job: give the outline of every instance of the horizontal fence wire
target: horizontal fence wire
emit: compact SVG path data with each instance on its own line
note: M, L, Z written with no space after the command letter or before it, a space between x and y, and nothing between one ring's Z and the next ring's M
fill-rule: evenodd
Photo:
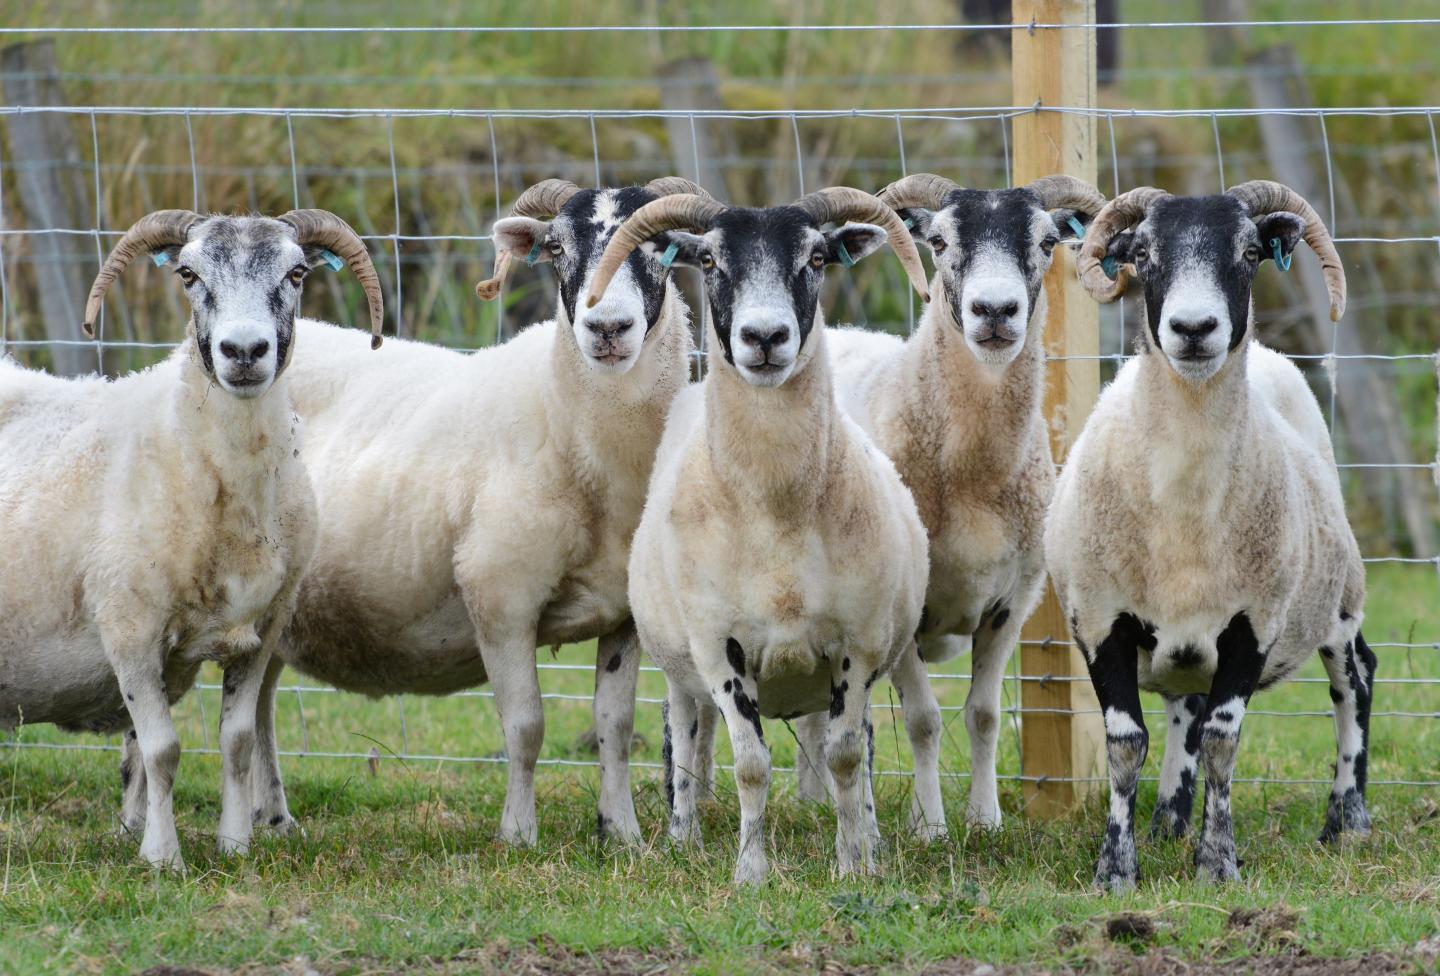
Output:
M282 179L295 206L316 205L310 186L320 180L350 179L360 198L372 182L393 196L388 227L376 225L368 211L356 227L361 238L374 246L378 270L384 256L395 267L384 270L387 305L396 309L397 332L404 335L403 305L414 289L403 285L402 265L409 261L449 271L438 253L406 254L406 247L474 246L487 258L493 241L489 232L442 233L420 224L424 216L401 206L402 186L441 178L475 186L475 200L465 199L478 227L503 214L503 185L534 175L535 163L501 161L496 123L573 121L588 124L589 157L566 162L566 172L599 184L614 160L602 153L600 135L606 123L633 120L661 123L678 120L688 124L688 158L701 165L700 127L725 122L766 122L788 126L795 158L720 158L722 169L765 168L780 185L817 179L813 152L807 157L801 125L837 125L847 120L880 120L895 127L896 157L847 162L860 173L906 172L959 170L976 162L976 154L918 153L914 139L919 131L957 125L995 126L999 144L985 147L987 171L999 172L1008 186L1013 121L1032 112L1049 112L1094 118L1101 128L1097 153L1110 156L1114 193L1127 185L1119 173L1125 159L1117 147L1115 124L1138 120L1194 121L1214 133L1214 165L1223 183L1227 168L1249 172L1266 164L1262 153L1225 153L1219 122L1285 116L1313 120L1321 129L1314 148L1323 154L1329 184L1327 216L1340 246L1440 247L1440 219L1426 220L1423 211L1410 214L1411 222L1390 232L1361 215L1344 235L1336 228L1332 160L1399 158L1434 167L1440 205L1440 152L1435 143L1433 116L1440 106L1386 106L1176 109L1045 106L901 106L879 109L822 109L802 107L766 110L614 108L510 109L354 108L319 105L293 107L139 106L110 105L0 106L0 118L41 112L86 121L95 150L91 162L78 164L95 183L96 203L93 226L19 226L7 220L4 171L0 171L0 349L92 347L102 367L106 349L167 350L177 343L105 336L96 340L14 337L14 281L7 277L7 250L43 234L93 239L97 252L122 233L123 219L107 227L100 190L112 180L149 174L189 177L195 208L200 209L206 181L217 176L243 180L253 198L256 183ZM450 34L704 33L930 31L989 33L1026 29L1074 29L1083 25L1034 23L1026 25L972 23L968 24L734 25L666 25L379 27L3 27L0 35L114 34L119 35L176 34L377 35ZM237 166L221 160L197 159L193 129L196 119L267 118L284 122L289 161L266 166ZM396 165L395 121L439 120L451 125L478 123L488 127L489 163L466 166L443 163L420 169ZM100 160L97 122L121 118L182 120L189 137L190 161L152 165ZM307 144L302 122L357 119L384 126L389 165L317 165L305 162ZM1403 146L1331 147L1326 125L1347 118L1423 119L1429 126L1429 140L1409 140ZM288 683L279 690L283 700L295 700L297 729L302 748L282 750L282 756L345 760L375 760L378 750L312 749L306 698L341 701L345 694L327 687ZM1433 374L1438 360L1435 353L1340 354L1333 341L1329 353L1292 355L1294 362L1324 371L1333 392L1327 412L1335 430L1334 373L1352 363L1424 367ZM1385 689L1440 689L1440 678L1385 676L1389 661L1417 653L1432 662L1440 641L1417 640L1374 641L1382 663L1376 685ZM1028 713L1088 714L1095 710L1031 709L1018 705L1021 684L1088 681L1083 675L1020 675L1018 654L1007 677L1006 726L1018 741L1018 725ZM417 763L500 764L504 756L410 750L410 728L400 699L396 732L386 737L400 745L385 757ZM1237 28L1324 28L1356 25L1429 28L1440 26L1440 18L1239 20L1222 26ZM1342 470L1362 472L1376 468L1427 473L1440 485L1440 457L1396 458L1381 462L1341 462ZM1367 565L1390 564L1440 572L1440 552L1411 555L1366 555ZM1375 718L1425 722L1440 722L1440 710L1385 708L1383 691L1377 693ZM1122 315L1105 323L1121 337L1113 352L1056 358L1097 361L1118 366L1129 358L1124 341L1126 323ZM1203 21L1097 23L1099 30L1147 30L1216 27ZM7 744L23 748L115 751L119 746L80 741L54 742L17 739ZM1329 709L1261 709L1246 713L1281 720L1321 721L1333 716ZM204 745L188 751L213 755L204 710L205 695L217 693L221 686L203 681L196 685ZM999 778L1017 782L1106 782L1102 776L1042 777L1006 770ZM1371 786L1432 788L1440 785L1437 772L1426 777L1370 779ZM1330 779L1237 777L1239 783L1311 786L1329 785ZM593 673L594 665L541 662L537 665L545 676ZM1435 302L1435 294L1415 290L1402 296L1389 289L1377 302L1394 303L1407 296L1411 305L1425 307ZM562 708L590 702L589 694L545 691L541 698ZM545 757L541 766L585 769L597 766L593 760ZM931 675L938 688L970 680L964 671ZM1195 156L1166 157L1162 154L1149 160L1153 166L1173 167L1194 162ZM1023 646L1069 647L1072 643L1059 634L1053 639L1020 641ZM472 689L449 697L460 699L493 699L491 691ZM662 699L641 694L636 705L654 710ZM1301 677L1290 682L1308 686L1329 684L1325 678ZM229 210L246 203L205 200L207 204ZM661 672L648 664L639 670L653 682ZM876 701L873 709L893 714L896 704ZM954 770L941 773L947 779L964 780L970 774ZM509 336L502 316L496 326L496 340ZM904 769L876 769L881 776L906 776ZM915 309L908 293L906 323L913 326ZM105 80L107 75L76 73L65 77ZM634 761L635 768L656 770L657 762ZM124 79L141 81L161 77L136 73ZM1361 309L1368 297L1355 296L1350 308ZM57 159L47 164L62 169L76 164ZM954 714L964 707L946 703L941 711ZM484 347L451 341L455 349ZM656 163L656 175L673 167ZM229 76L214 76L218 82L235 83ZM1163 710L1149 709L1147 715L1164 716ZM495 84L491 79L475 79L478 84Z

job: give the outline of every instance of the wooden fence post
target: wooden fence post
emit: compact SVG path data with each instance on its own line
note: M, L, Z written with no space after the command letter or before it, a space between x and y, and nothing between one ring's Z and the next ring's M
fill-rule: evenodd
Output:
M11 114L7 120L10 154L26 223L32 229L89 227L93 221L93 204L82 173L75 165L83 160L68 115L41 112ZM34 264L42 327L48 340L78 340L91 271L96 259L92 237L38 232L28 238ZM0 68L4 74L5 104L17 106L63 105L58 77L58 66L51 40L15 44L0 51ZM54 344L47 347L53 372L62 375L75 375L93 371L96 361L94 349L83 346Z
M1083 780L1104 775L1104 729L1082 656L1071 644L1066 620L1049 585L1043 602L1021 632L1022 766L1026 812L1041 819L1061 816L1099 784ZM1096 97L1096 32L1092 29L1069 28L1029 29L1031 23L1095 24L1095 0L1013 0L1012 81L1016 106L1092 108ZM1071 249L1061 247L1045 284L1048 308L1044 346L1052 360L1047 369L1046 408L1055 460L1061 463L1094 404L1099 389L1098 308L1076 280ZM1085 114L1030 112L1014 119L1014 185L1020 185L1043 175L1063 173L1096 182L1095 117ZM1091 357L1054 362L1054 357Z

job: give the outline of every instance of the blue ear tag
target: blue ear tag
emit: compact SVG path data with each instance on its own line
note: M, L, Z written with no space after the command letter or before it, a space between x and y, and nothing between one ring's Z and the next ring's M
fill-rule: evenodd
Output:
M538 259L541 252L541 244L536 242L532 247L524 260L527 266L533 266Z
M913 218L907 218L904 218L902 222L906 229L914 229L914 222Z
M1117 278L1118 269L1116 257L1108 255L1103 258L1101 263L1102 269L1109 278L1113 280Z
M837 241L837 248L839 257L841 262L844 267L849 268L854 267L857 262L853 258L849 253L842 241Z
M1278 238L1272 238L1270 242L1274 259L1277 265L1282 272L1286 272L1290 269L1294 253L1288 254L1282 254L1281 240Z
M345 263L335 254L327 249L323 249L320 253L322 260L329 266L331 270L337 272L343 269Z
M659 260L662 266L669 269L678 254L679 247L677 242L671 242L661 256Z
M156 267L162 266L169 262L169 257L167 253L163 251L153 253L151 256L153 262Z
M1084 227L1078 219L1072 215L1067 218L1069 225L1078 239L1085 237L1085 231Z

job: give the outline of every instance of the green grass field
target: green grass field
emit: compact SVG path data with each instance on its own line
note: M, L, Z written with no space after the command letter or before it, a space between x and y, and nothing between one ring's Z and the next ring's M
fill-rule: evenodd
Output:
M182 878L141 867L132 843L114 835L119 793L114 751L0 750L2 872L0 972L113 972L164 964L233 971L317 972L461 971L540 966L540 971L688 969L697 972L814 969L821 963L911 971L951 958L1111 967L1130 962L1232 960L1255 955L1349 957L1394 953L1426 972L1413 947L1440 934L1440 818L1433 788L1372 786L1373 836L1332 850L1316 845L1326 785L1278 785L1277 779L1325 779L1334 753L1329 718L1253 714L1247 721L1238 775L1269 781L1236 787L1235 806L1244 882L1222 889L1192 881L1187 842L1141 843L1142 887L1128 896L1097 895L1088 884L1104 815L1098 798L1066 821L1039 824L1022 817L1019 784L1004 783L1005 827L995 835L967 833L958 819L966 785L957 777L946 791L953 841L926 847L907 841L900 830L909 792L902 776L879 779L880 814L888 845L878 878L839 881L832 876L834 823L829 811L797 801L789 775L776 775L770 810L771 881L759 892L730 887L738 813L728 775L704 812L705 851L694 855L671 851L664 837L664 800L654 771L638 768L634 792L647 843L633 851L594 840L594 770L550 765L539 776L541 840L532 850L511 850L492 839L504 793L503 769L491 764L401 761L400 703L313 692L305 696L310 750L383 754L375 774L365 759L290 758L285 762L292 810L305 826L305 837L262 837L247 858L218 857L211 848L219 797L219 758L191 753L183 759L175 804L190 872ZM1440 780L1440 732L1436 685L1380 684L1376 712L1428 712L1429 718L1377 715L1372 729L1372 780ZM1373 643L1434 643L1440 636L1434 569L1426 566L1373 567L1366 630ZM403 703L409 752L494 757L502 745L490 701L406 698ZM586 759L573 742L589 721L582 701L550 700L545 759ZM1440 650L1380 648L1380 679L1440 678ZM1255 711L1326 711L1325 686L1297 682L1256 698ZM908 765L903 732L881 711L877 725L877 767L891 771ZM962 715L947 710L946 770L962 774L969 764ZM640 704L638 763L659 761L659 708ZM179 707L186 748L202 749L201 695L193 694ZM586 695L592 678L583 671L546 671L546 692ZM301 748L294 694L282 700L282 745ZM781 724L766 730L778 766L793 760L793 741ZM1107 939L1106 923L1123 912L1139 915L1141 935ZM35 727L21 732L23 742L102 743ZM938 681L944 706L963 702L964 680ZM1017 771L1016 736L1006 731L1001 773ZM588 666L590 647L562 648L559 662ZM661 695L660 676L644 674L641 697ZM1157 770L1162 724L1155 722L1150 774ZM218 715L218 692L205 692L205 715ZM1144 818L1153 785L1140 796Z

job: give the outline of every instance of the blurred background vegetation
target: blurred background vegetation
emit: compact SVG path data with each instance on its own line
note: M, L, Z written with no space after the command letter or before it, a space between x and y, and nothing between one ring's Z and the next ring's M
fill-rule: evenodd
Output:
M7 233L56 227L23 192L27 166L65 174L78 228L120 230L153 208L279 212L298 204L335 210L371 240L393 324L406 336L477 348L553 312L549 271L520 269L499 305L482 305L471 290L492 264L488 227L522 188L546 176L623 185L671 172L706 175L714 193L740 204L777 203L832 182L878 189L907 170L934 170L972 186L1006 185L1011 94L1008 31L935 30L870 32L189 34L9 35L5 43L53 42L53 69L33 46L4 63L5 104L40 83L67 106L221 107L233 114L60 115L69 140L46 159L16 159L14 115L0 153L0 222ZM1435 460L1435 362L1440 281L1440 159L1431 115L1307 117L1294 120L1293 160L1321 180L1317 209L1329 217L1328 185L1336 189L1332 230L1344 243L1352 298L1344 328L1372 355L1417 355L1416 359L1343 361L1345 376L1370 375L1377 400L1393 402L1385 459L1417 467L1375 474L1351 470L1351 507L1367 553L1434 554ZM1267 94L1297 108L1440 105L1434 53L1440 27L1352 26L1101 31L1101 107L1129 109L1245 109ZM205 0L179 7L153 0L6 0L6 26L254 25L335 26L726 24L1007 23L1005 0L902 0L878 10L866 1L662 5L656 0L515 3ZM1100 187L1108 193L1144 183L1194 193L1273 174L1275 159L1254 117L1174 116L1099 120ZM44 321L45 264L72 263L79 301L98 261L96 236L6 233L3 245L3 326L10 353L36 366L55 367L54 348L24 342L78 334L78 322ZM143 344L86 351L83 366L117 374L159 359L184 328L182 299L161 272L137 265L108 302L107 340ZM1435 16L1428 0L1100 0L1100 21ZM1255 292L1261 336L1303 360L1325 407L1331 379L1319 358L1334 348L1329 328L1315 329L1296 277L1265 271ZM895 262L874 259L851 275L832 275L829 318L904 332L914 312ZM672 122L647 112L676 107L730 111L936 109L922 117L730 118ZM261 115L275 109L583 110L567 118ZM360 295L347 275L313 278L306 313L359 322ZM1105 313L1103 351L1119 355L1140 325L1135 304ZM1336 435L1341 463L1367 460L1357 440L1378 435L1345 428L1343 415ZM638 117L586 116L584 110L637 111Z

